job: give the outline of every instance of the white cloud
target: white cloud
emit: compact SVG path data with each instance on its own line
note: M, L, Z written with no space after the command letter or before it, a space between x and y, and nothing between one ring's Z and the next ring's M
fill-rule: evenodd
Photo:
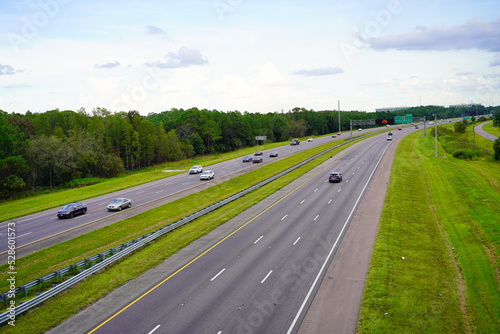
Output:
M112 68L120 66L120 63L117 61L113 61L115 62L110 62L102 64L95 64L94 67L97 68Z
M378 50L396 49L399 50L449 50L472 49L478 49L496 52L500 51L500 18L489 22L477 18L470 20L463 25L449 26L438 26L430 27L418 26L415 28L416 32L404 34L398 34L375 38L369 38L366 40L371 47Z
M165 59L155 61L151 63L147 63L148 66L156 67L164 69L168 69L186 67L198 65L203 65L208 63L208 59L202 55L200 51L195 49L190 49L186 47L181 47L177 53L169 52L165 57Z
M17 70L13 67L9 65L4 65L0 64L0 75L14 75L15 73L22 72L22 70Z
M306 69L300 70L293 73L293 74L307 76L315 76L332 75L339 74L344 72L344 70L338 67L333 68L331 67L324 67L326 68Z
M150 25L149 24L146 28L146 34L151 35L166 35L166 32L162 29L156 26Z

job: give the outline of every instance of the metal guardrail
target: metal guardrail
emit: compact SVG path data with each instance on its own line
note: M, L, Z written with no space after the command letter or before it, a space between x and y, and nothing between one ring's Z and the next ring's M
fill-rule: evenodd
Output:
M98 254L61 269L16 288L15 294L24 293L26 296L29 290L39 285L57 278L63 280L65 275L73 271L90 265L90 267L82 270L77 274L58 284L53 284L52 288L25 302L21 302L14 309L0 314L0 325L8 322L12 313L16 316L23 313L32 308L39 305L43 302L114 262L124 257L152 241L167 233L217 209L273 181L283 176L325 154L333 150L346 144L345 142L317 154L273 176L239 192L168 225L160 228L154 232L142 236ZM9 291L0 295L6 306L8 305L9 298L7 298Z

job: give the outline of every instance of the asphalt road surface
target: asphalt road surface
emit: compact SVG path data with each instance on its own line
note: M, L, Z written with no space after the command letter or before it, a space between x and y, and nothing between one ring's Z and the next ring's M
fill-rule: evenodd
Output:
M161 265L122 287L56 328L51 333L214 333L296 333L317 291L361 200L385 152L400 135L408 131L394 131L394 141L387 141L385 135L376 136L339 154L270 197L179 252ZM343 172L343 182L330 184L327 179L330 171Z
M268 157L270 150L264 151L264 163L243 163L241 157L210 166L204 166L204 169L211 169L215 171L215 180L201 181L198 174L189 175L187 172L131 188L85 200L88 210L86 214L67 219L58 219L56 213L60 208L52 209L0 223L0 264L6 262L7 240L7 226L9 222L15 223L16 235L16 257L20 258L33 252L73 238L80 235L134 216L138 214L217 184L231 178L256 169L264 165L316 146L329 142L343 140L349 135L344 134L335 138L328 136L315 139L311 142L303 141L300 145L294 146L286 145L272 150L280 153L276 159ZM132 207L118 212L108 212L106 208L113 198L126 197L132 199ZM381 129L370 129L363 132L377 131Z
M477 126L474 127L474 131L479 135L483 137L492 141L495 141L498 137L491 134L483 130L483 127L484 125L490 123L488 122L477 125Z

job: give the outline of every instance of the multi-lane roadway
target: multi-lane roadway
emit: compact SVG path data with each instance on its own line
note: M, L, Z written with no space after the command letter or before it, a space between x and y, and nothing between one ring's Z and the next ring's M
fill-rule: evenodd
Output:
M6 241L8 224L14 222L16 230L16 254L18 258L44 248L73 238L81 234L109 225L167 203L193 192L199 191L220 182L257 168L264 165L318 145L332 141L347 138L347 133L334 139L329 136L318 138L311 142L303 142L299 145L295 146L286 145L272 150L280 153L276 159L268 157L269 152L265 151L263 164L243 163L241 157L210 166L203 167L214 170L216 179L209 181L200 181L198 174L189 175L187 172L124 190L84 200L88 208L87 213L70 219L58 219L56 213L59 208L43 211L6 222L0 223L0 240ZM111 213L107 211L106 207L113 199L120 197L132 198L132 208L117 212ZM6 263L7 242L0 242L0 263ZM364 132L374 131L378 129L371 129Z
M192 254L190 261L172 263L168 261L155 271L155 279L139 278L140 288L134 290L131 285L91 306L82 314L54 329L53 333L61 333L69 331L99 333L295 333L330 261L369 182L386 150L393 141L387 141L384 134L365 141L334 157L304 177L259 212L243 213L245 221L219 240L214 242L198 254ZM331 171L340 171L344 175L341 183L328 183L328 176ZM408 131L393 131L395 138Z

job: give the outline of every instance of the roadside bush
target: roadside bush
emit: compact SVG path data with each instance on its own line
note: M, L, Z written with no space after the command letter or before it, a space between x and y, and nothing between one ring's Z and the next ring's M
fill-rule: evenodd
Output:
M468 148L464 149L460 149L453 152L453 157L466 160L475 160L485 155L484 151L479 149L475 149Z
M443 127L438 127L438 139L445 150L449 154L456 158L467 160L477 160L490 154L489 152L481 148L476 145L471 143L463 134L457 131L456 124L465 124L462 122L457 122L455 125L455 132L450 130Z
M456 122L454 125L454 129L456 133L465 133L466 127L466 125L465 121L463 122Z
M500 160L500 138L497 138L494 143L493 145L494 153L494 159L496 160Z
M103 181L103 179L92 177L90 178L83 178L75 179L65 183L63 186L66 188L77 188L91 185L99 183Z

